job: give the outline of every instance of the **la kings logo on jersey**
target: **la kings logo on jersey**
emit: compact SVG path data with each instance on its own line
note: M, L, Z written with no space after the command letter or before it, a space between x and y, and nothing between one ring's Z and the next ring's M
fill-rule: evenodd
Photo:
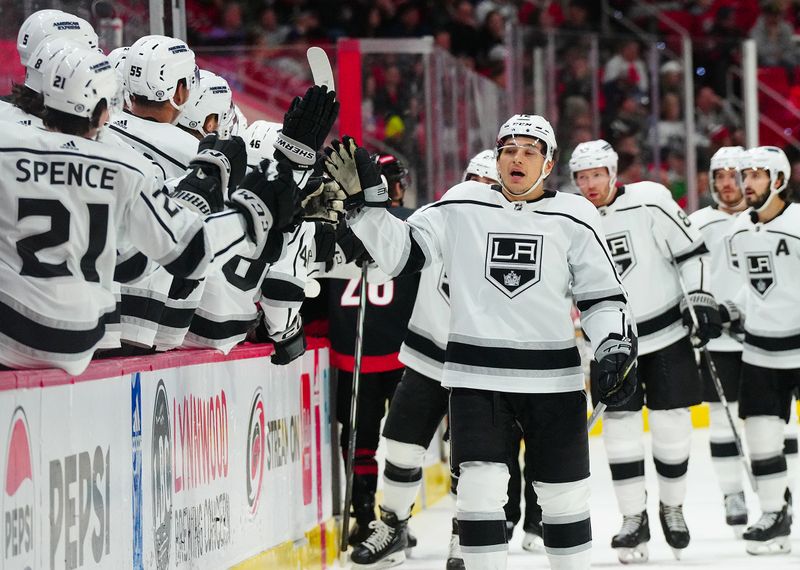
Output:
M510 234L489 233L488 238L485 271L485 276L490 282L507 296L513 298L529 288L539 282L541 277L540 270L543 239L543 235Z
M771 252L752 253L746 256L747 269L750 283L755 292L763 298L773 289L776 284L776 277L774 273L774 265Z
M616 270L620 278L624 279L636 265L636 259L633 250L631 237L628 231L624 231L614 234L607 234L606 239L608 248L614 261Z

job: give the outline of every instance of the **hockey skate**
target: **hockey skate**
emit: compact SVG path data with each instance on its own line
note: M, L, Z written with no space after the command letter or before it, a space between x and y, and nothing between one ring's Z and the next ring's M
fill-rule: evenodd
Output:
M528 552L537 553L543 553L544 551L543 532L541 523L537 524L529 525L524 526L525 535L522 542L522 548Z
M448 555L446 566L446 570L465 570L465 566L460 548L460 542L458 530L458 520L454 517L452 520L452 533L450 539Z
M407 546L407 529L408 519L399 520L395 514L382 508L380 519L369 523L370 535L360 544L354 547L350 559L354 568L375 569L391 568L403 563L406 559L405 551Z
M659 517L666 541L671 548L676 559L680 560L682 550L686 548L690 541L690 534L683 515L682 506L667 506L660 502L659 511Z
M411 556L413 548L417 546L417 540L415 536L411 532L410 528L407 527L407 542L405 552L407 558Z
M737 538L741 538L748 521L748 515L744 492L740 491L741 492L725 495L724 500L726 524L732 527Z
M644 563L648 561L649 555L647 543L650 539L649 523L647 511L643 511L639 514L633 515L624 515L622 527L619 533L612 538L611 547L617 551L619 561L624 564L639 563Z
M791 553L791 544L789 538L791 527L790 517L788 513L788 505L784 505L780 511L763 513L760 519L743 533L743 537L746 542L746 551L752 555Z

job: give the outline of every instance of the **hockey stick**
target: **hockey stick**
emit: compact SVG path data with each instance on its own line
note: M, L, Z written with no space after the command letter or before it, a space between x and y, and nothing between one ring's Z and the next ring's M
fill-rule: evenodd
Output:
M323 85L327 87L329 91L335 91L334 77L331 65L328 57L325 51L321 48L314 46L307 49L307 59L315 85Z
M606 403L600 402L594 407L592 414L587 422L587 431L590 432L597 421L602 415L605 411L607 407Z
M365 262L361 269L361 285L355 342L355 353L349 419L350 432L348 442L346 467L346 485L340 546L340 554L344 555L348 549L350 514L352 500L354 457L355 459L357 405L364 337L364 326L367 296L367 286L368 264Z
M741 437L734 422L727 399L718 373L708 348L704 345L699 350L705 358L709 373L720 401L725 411L727 419L733 434L736 447L749 479L753 491L757 491L757 483L753 474L743 446ZM678 282L695 330L699 329L699 321L695 310L690 300L689 294L674 254L666 238L663 242L669 253L671 263L675 271ZM652 219L652 214L647 210Z

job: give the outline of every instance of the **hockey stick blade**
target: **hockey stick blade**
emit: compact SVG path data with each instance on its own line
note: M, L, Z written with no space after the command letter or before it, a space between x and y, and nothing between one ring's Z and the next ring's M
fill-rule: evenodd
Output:
M334 77L331 65L328 57L325 51L321 47L312 46L307 51L307 59L315 85L326 86L329 91L335 91Z

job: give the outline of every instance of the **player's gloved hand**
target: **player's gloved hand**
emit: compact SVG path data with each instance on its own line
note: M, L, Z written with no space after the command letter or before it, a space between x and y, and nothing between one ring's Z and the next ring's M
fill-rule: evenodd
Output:
M347 195L344 205L345 209L350 210L363 205L373 207L387 207L389 203L389 197L386 185L380 174L377 166L364 147L358 147L351 137L345 136L342 141L334 140L330 146L325 151L327 158L325 162L325 167L329 174L339 185Z
M630 329L626 338L617 333L612 333L600 344L595 353L599 374L597 380L600 400L608 406L620 406L627 402L635 393L637 385L636 375L634 370L637 354L637 339Z
M322 146L338 114L339 103L335 101L335 92L327 90L327 86L315 86L309 88L302 98L296 97L285 115L282 128L274 145L279 152L275 155L278 160L285 159L292 163L292 168L296 170L312 170L316 161L316 150Z
M695 331L694 323L686 299L681 299L680 310L682 314L683 325L688 328L692 337L693 344L697 349L706 345L710 339L720 337L722 333L722 323L719 310L719 305L711 294L701 290L688 293L689 300L697 317L698 325Z
M277 335L270 335L263 318L253 333L257 342L272 342L274 346L274 352L271 356L271 363L278 365L285 365L296 359L304 354L306 347L306 338L302 324L302 320L298 316L287 331Z
M222 153L228 160L230 167L225 199L236 188L244 177L247 169L247 147L245 142L241 137L235 136L228 138L221 138L216 132L208 135L201 140L198 146L198 155L206 150L214 150Z
M717 306L723 326L727 328L730 335L735 337L739 337L744 334L744 325L745 317L740 311L737 305L733 301L727 300Z
M225 155L212 149L207 149L200 152L190 163L188 172L180 181L171 195L172 198L178 201L184 206L205 216L221 211L224 206L224 196L230 176L230 164Z
M288 231L292 228L296 214L300 207L299 193L292 176L291 167L285 163L278 163L278 177L269 180L260 168L253 171L245 177L238 189L231 194L230 204L244 213L248 222L249 234L259 248L266 243L269 230Z
M302 201L303 217L306 221L319 222L334 225L338 224L339 220L344 213L344 202L346 195L335 181L318 178L311 180L305 189L314 188Z

